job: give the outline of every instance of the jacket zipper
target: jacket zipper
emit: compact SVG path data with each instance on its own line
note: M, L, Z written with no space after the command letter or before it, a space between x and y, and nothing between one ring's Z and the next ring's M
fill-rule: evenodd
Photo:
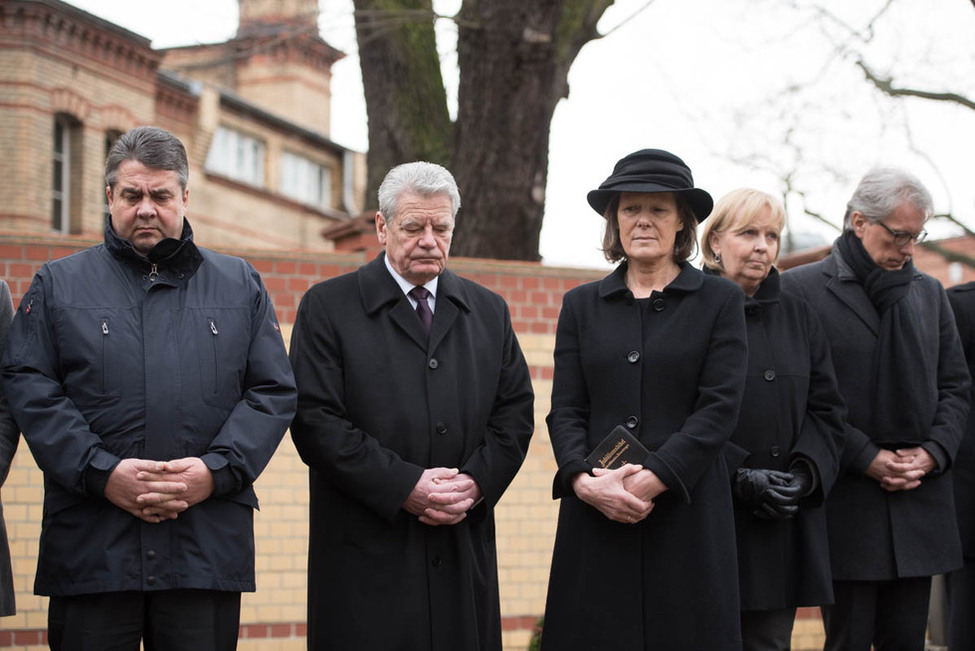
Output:
M105 384L106 372L107 352L109 345L108 339L109 331L108 319L104 317L101 321L102 340L101 379L100 393L104 394L106 390Z

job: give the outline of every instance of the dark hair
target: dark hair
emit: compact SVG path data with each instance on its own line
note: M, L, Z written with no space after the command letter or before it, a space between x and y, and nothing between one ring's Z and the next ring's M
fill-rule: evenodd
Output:
M698 221L694 212L687 200L679 193L672 193L683 228L676 233L673 253L675 262L684 262L695 254L697 245L696 228ZM618 210L621 193L617 192L608 203L604 215L606 222L603 238L602 249L605 257L609 262L614 263L627 258L621 240L618 221Z
M110 188L114 188L119 166L127 160L135 160L152 169L172 171L177 173L182 192L185 191L188 183L188 166L186 150L181 142L172 134L158 127L142 126L132 129L121 135L112 146L106 159L105 174L106 185Z

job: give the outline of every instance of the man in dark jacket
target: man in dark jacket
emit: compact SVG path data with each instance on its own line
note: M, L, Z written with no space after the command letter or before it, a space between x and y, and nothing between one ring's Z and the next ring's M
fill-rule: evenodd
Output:
M49 596L49 642L52 649L138 648L140 638L152 649L235 649L242 591L254 591L253 509L258 505L252 484L270 459L293 416L297 397L294 382L271 302L256 271L244 261L196 247L186 218L188 168L185 149L178 139L160 128L138 127L121 136L107 156L106 178L110 215L103 244L41 266L15 317L3 362L3 380L10 406L45 479L45 499L35 593Z
M945 292L937 280L915 270L912 261L915 244L925 237L924 224L933 212L930 194L914 176L893 168L876 168L863 177L847 207L843 231L826 260L787 271L783 276L783 288L797 293L817 307L830 344L838 385L848 408L846 435L840 474L825 504L836 605L823 607L827 649L848 651L924 649L931 576L961 566L961 549L954 510L951 471L968 412L969 376L953 316Z
M379 649L501 651L501 631L493 510L523 461L533 429L533 394L528 370L502 297L445 269L460 197L452 175L441 166L419 162L394 167L380 187L376 228L385 253L357 271L313 286L301 301L292 338L291 357L299 391L298 412L291 430L298 452L310 468L310 530L308 614L308 649Z
M964 566L945 575L948 600L948 646L952 651L975 648L975 619L971 616L975 610L975 410L969 413L964 436L960 445L953 468L955 505L962 546ZM975 375L975 281L949 288L947 293L956 321L970 374ZM975 405L975 389L970 399Z

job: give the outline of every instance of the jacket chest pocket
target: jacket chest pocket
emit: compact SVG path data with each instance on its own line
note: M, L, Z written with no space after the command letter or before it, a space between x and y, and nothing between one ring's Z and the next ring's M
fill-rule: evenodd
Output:
M202 397L206 404L230 410L241 398L250 339L249 334L249 314L240 309L209 309L196 311L191 323L196 332L193 338L198 342L197 351Z
M81 409L90 404L106 405L116 403L123 395L123 388L137 390L142 388L135 383L141 370L143 361L137 353L141 348L138 344L137 333L132 331L129 321L124 313L108 310L66 310L60 322L59 337L65 390L71 398Z

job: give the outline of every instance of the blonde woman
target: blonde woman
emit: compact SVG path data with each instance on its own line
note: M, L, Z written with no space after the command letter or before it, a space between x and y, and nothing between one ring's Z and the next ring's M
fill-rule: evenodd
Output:
M746 385L738 421L726 454L731 464L738 553L743 649L789 649L796 607L821 605L832 602L830 563L823 500L837 475L844 411L836 386L826 336L807 302L779 291L779 275L775 268L786 214L781 202L766 193L751 189L738 189L719 199L702 232L702 249L705 271L735 281L746 294L745 311L749 348Z

